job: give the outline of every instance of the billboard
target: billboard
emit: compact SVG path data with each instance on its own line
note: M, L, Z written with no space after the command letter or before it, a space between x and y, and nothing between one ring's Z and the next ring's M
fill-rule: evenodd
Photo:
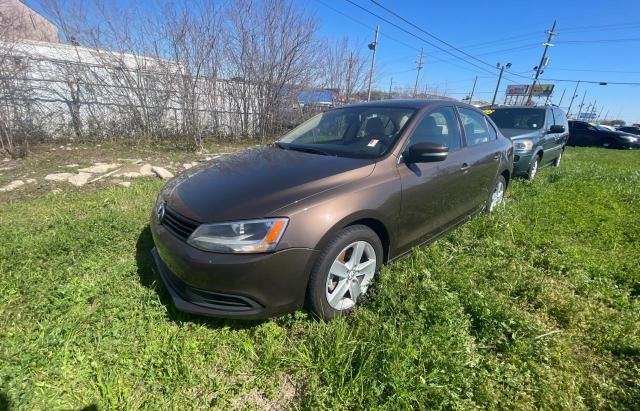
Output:
M527 95L529 86L527 85L509 85L507 86L507 90L506 92L507 96L520 96Z
M530 87L529 85L507 85L506 96L523 96L528 95ZM551 95L554 88L554 84L536 84L533 89L532 96L542 96L547 97Z
M533 91L532 95L535 96L542 96L547 97L551 95L555 86L552 84L536 84L533 89Z

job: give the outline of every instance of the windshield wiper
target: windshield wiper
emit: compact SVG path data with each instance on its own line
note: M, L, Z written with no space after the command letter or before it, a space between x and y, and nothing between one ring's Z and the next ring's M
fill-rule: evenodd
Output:
M299 146L288 144L285 146L280 143L277 143L279 147L285 148L285 149L304 152L328 156L333 154L331 154L323 150L312 147L304 146Z

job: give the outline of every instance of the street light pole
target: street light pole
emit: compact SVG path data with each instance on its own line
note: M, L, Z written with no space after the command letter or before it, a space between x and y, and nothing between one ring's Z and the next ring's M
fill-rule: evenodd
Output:
M367 101L370 101L371 95L372 79L373 79L375 63L376 54L378 42L379 28L377 24L375 33L374 42L369 44L368 48L373 51L371 66L369 75L368 88Z
M544 44L545 46L542 57L538 66L537 67L535 76L531 87L528 94L527 103L525 104L529 105L531 104L533 92L543 66L544 66L548 50L548 48L552 45L551 43L552 39L555 34L556 20L554 20L552 27L550 31L548 31L548 38L546 43Z
M584 93L583 92L583 97L580 105L579 108L577 119L580 120L580 116L582 112L582 107L583 109L584 101L587 93L586 89Z
M566 88L564 88L562 93L561 96L560 101L559 99L558 107L560 107L564 97L566 90Z
M476 76L474 80L474 81L471 93L469 99L469 104L471 104L475 90L478 77Z
M497 68L499 68L500 72L496 87L492 101L491 105L494 105L503 74L505 68L509 68L511 67L511 63L507 63L506 65L502 65L501 63L497 63Z
M567 112L567 117L571 116L570 115L571 108L575 98L577 95L577 90L580 83L580 79L576 84L576 86L569 105Z

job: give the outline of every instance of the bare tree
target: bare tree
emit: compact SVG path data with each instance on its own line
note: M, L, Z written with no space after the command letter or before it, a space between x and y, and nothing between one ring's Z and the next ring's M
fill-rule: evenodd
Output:
M313 82L319 45L316 39L316 22L314 16L296 6L293 0L234 0L229 8L227 54L228 74L232 77L241 79L245 84L242 97L246 101L246 92L256 93L257 99L257 112L259 133L263 139L276 129L281 119L279 113L285 109L288 102L298 89L305 87Z
M322 75L321 86L337 90L348 100L358 92L363 90L367 77L367 56L361 51L365 48L356 46L347 36L335 41L325 41L322 63L323 70Z

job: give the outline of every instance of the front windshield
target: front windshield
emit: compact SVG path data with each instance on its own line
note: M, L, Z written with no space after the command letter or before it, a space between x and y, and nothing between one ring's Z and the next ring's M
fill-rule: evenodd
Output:
M543 127L545 119L545 109L525 108L521 109L505 108L499 108L488 115L500 129L511 129L536 130Z
M347 107L324 112L310 119L285 135L277 143L281 148L313 152L315 153L348 157L375 158L382 156L387 153L396 141L404 127L416 111L408 108L364 106L366 107Z

